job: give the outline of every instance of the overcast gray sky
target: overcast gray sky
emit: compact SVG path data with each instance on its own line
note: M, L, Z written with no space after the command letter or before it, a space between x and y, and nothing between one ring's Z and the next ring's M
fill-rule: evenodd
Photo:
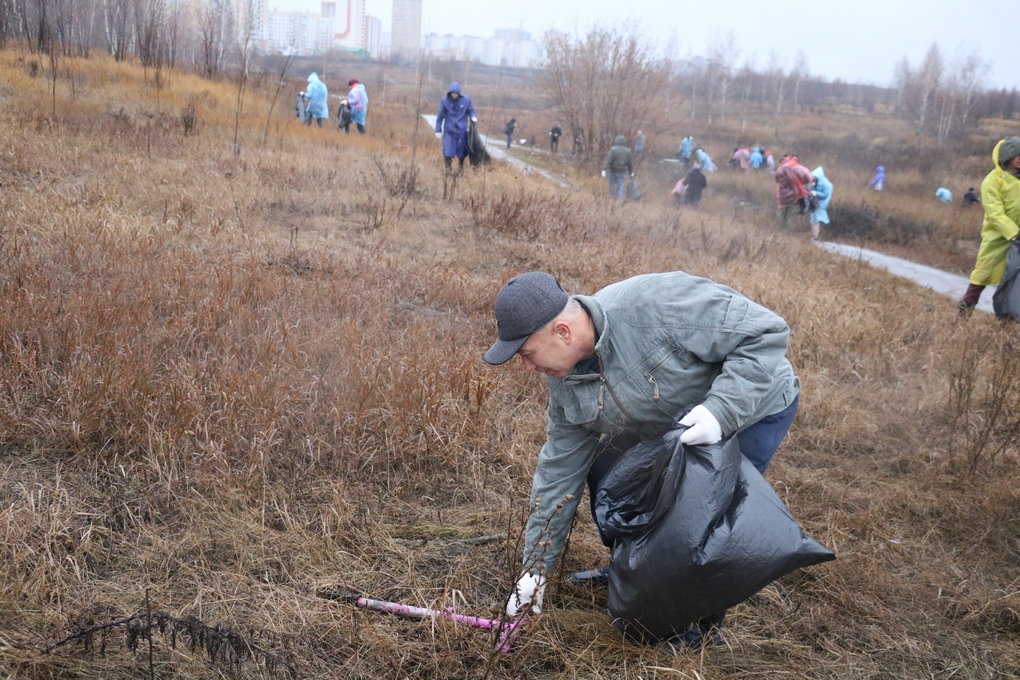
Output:
M996 87L1020 87L1020 59L1016 55L1015 27L1020 4L1017 0L996 3L959 0L838 0L834 2L779 2L769 0L521 0L496 3L489 0L423 0L423 33L490 36L496 28L522 28L538 38L549 28L582 34L594 24L606 27L628 22L662 50L672 43L680 56L705 55L710 44L724 44L731 29L738 52L737 66L752 58L759 69L766 65L773 51L786 69L792 66L798 51L804 51L811 73L833 79L889 85L896 62L905 55L913 66L917 66L932 43L937 41L948 63L965 52L977 50L990 65L986 85ZM382 18L385 32L391 27L392 0L366 0L366 13ZM318 0L269 0L270 7L318 10Z

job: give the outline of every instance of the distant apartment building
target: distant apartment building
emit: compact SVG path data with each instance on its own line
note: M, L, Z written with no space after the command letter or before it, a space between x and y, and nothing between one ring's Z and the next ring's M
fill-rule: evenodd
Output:
M338 0L329 2L322 2L322 16L332 18L331 44L325 49L365 50L365 0Z
M468 61L472 61L494 66L503 66L513 68L531 68L539 66L542 56L542 46L532 39L530 33L517 29L501 29L494 32L493 37L485 39L473 36L459 36L430 34L426 39L425 52L436 59Z
M366 31L365 0L337 0L321 2L319 13L305 12L284 12L273 10L267 12L267 30L265 34L268 51L289 54L308 54L335 49L355 51L366 49Z
M365 16L365 28L364 45L371 58L380 58L383 45L382 21L379 17Z
M392 11L392 27L390 37L390 53L404 58L416 59L421 49L422 35L422 0L393 0Z

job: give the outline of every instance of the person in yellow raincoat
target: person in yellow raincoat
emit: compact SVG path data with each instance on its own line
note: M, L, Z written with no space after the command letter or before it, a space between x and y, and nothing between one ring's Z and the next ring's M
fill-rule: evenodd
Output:
M984 215L981 243L975 267L970 276L970 284L959 305L960 315L967 315L977 303L986 285L999 284L1004 272L1010 243L1020 232L1020 135L1000 140L992 152L995 168L986 176L981 185L981 192Z

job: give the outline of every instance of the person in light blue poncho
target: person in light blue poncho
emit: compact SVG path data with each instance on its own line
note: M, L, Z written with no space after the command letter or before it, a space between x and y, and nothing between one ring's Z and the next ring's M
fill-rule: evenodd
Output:
M751 168L756 170L760 168L765 162L765 158L759 147L755 146L751 153L750 160Z
M308 76L308 87L305 96L308 100L307 109L309 116L309 124L313 118L320 128L324 119L328 118L328 108L327 104L328 94L328 90L325 84L320 80L314 71Z
M691 136L685 136L681 142L679 149L681 160L687 165L691 164L692 155L695 145L694 138Z
M943 186L936 189L935 195L941 203L947 204L951 203L953 199L951 190Z
M876 169L876 174L873 180L868 184L876 191L882 191L884 187L885 175L884 166L878 166Z
M697 161L705 172L714 172L715 168L709 155L699 146L696 150Z
M824 173L823 167L819 166L811 173L815 180L810 195L815 207L810 215L809 220L813 240L818 240L820 235L820 223L830 224L827 209L832 197L833 185Z

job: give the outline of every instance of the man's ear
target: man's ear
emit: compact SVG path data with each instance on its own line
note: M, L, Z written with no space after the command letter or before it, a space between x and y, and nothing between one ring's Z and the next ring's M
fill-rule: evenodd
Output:
M553 331L555 335L568 345L572 343L575 338L569 323L565 320L557 320L553 326Z

